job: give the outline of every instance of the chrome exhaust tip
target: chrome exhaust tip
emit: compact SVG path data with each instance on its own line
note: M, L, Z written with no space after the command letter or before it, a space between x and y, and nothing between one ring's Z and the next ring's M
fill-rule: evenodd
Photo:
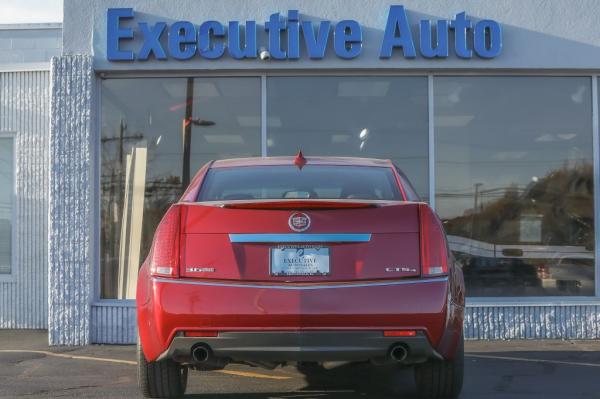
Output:
M191 356L194 361L198 363L203 363L208 361L211 356L211 352L209 347L202 344L198 344L193 347L191 351Z
M390 355L391 359L397 362L401 362L405 360L407 358L408 354L407 348L403 345L394 345L390 350Z

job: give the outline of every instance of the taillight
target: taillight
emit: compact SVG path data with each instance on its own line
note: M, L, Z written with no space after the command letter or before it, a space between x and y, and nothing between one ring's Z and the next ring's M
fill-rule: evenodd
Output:
M420 249L422 276L430 276L443 275L448 273L448 249L446 240L441 223L429 206L422 203L419 207L420 229Z
M151 275L155 276L176 278L179 277L179 248L180 226L180 206L174 205L168 210L159 224L156 230L150 254L149 265Z

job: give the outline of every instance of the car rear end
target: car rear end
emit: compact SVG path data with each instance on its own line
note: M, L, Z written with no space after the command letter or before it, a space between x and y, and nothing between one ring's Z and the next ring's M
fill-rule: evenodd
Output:
M412 190L391 163L361 166L309 161L304 165L211 165L196 182L197 187L188 191L184 199L170 208L157 229L151 251L140 272L137 295L139 332L145 360L152 362L168 361L206 369L224 367L229 361L272 367L289 362L370 361L375 364L391 363L418 364L432 360L453 361L461 344L463 308L462 275L453 266L441 224L429 206L410 197Z

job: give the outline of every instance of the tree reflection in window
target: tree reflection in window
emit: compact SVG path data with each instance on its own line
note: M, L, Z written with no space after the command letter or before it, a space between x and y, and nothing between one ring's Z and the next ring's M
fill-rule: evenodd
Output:
M435 79L436 204L449 238L450 246L465 275L467 296L594 296L594 226L591 106L591 82L589 78L575 77L491 77L441 77Z

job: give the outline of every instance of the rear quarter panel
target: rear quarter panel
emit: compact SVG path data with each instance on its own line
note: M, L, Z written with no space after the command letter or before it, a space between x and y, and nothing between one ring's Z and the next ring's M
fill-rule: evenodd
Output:
M454 359L460 340L463 335L464 314L465 300L465 288L462 270L454 263L450 270L449 279L449 303L447 307L446 320L446 324L441 338L437 347L438 352L446 359Z

